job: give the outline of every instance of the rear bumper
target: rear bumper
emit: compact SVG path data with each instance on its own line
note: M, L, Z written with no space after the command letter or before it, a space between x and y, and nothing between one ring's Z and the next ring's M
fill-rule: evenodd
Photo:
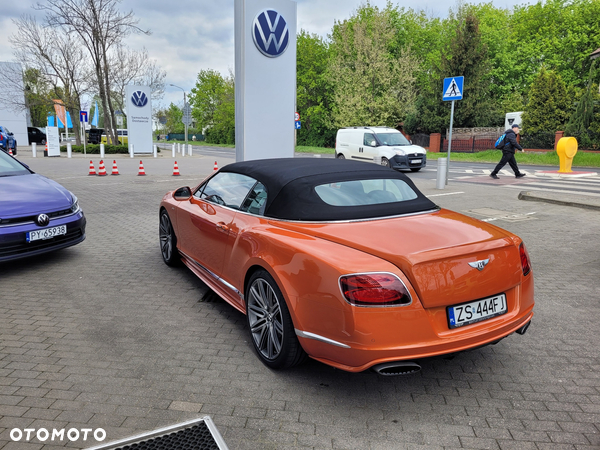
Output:
M307 353L313 358L327 364L349 372L359 372L381 363L421 359L464 351L494 343L515 332L522 331L524 326L530 322L533 316L534 300L534 291L533 278L530 274L522 279L520 284L506 291L508 309L508 313L479 322L452 329L448 325L446 306L424 308L415 293L411 292L413 303L408 306L384 308L345 308L344 320L340 324L341 332L333 333L331 327L303 331L327 338L336 344L332 344L324 340L306 338L298 335L301 344Z
M456 353L477 348L496 343L500 340L520 330L531 321L534 312L530 311L518 320L510 323L510 325L484 334L461 339L442 340L394 348L341 348L337 346L328 346L313 339L299 338L301 344L310 357L321 362L348 372L362 372L376 365L389 362L418 360L438 356Z

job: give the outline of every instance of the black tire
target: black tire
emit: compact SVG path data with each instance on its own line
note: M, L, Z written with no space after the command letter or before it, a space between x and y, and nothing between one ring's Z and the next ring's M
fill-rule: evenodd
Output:
M173 267L181 265L181 259L177 250L177 241L171 221L168 214L165 210L162 210L160 214L159 227L159 240L162 258L167 265Z
M345 159L345 156L341 153L337 153L336 155L336 159Z
M391 168L391 164L389 160L387 158L383 157L382 157L381 161L381 165L386 167Z
M411 168L410 170L413 172L417 172L421 170L421 168Z
M250 277L246 289L246 317L251 340L254 348L260 360L267 366L273 369L284 369L292 367L304 361L307 355L302 348L297 338L288 308L281 292L271 275L263 269L257 271Z

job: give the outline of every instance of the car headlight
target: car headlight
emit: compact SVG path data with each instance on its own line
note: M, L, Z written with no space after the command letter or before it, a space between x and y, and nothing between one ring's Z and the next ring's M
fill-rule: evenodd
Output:
M397 155L404 156L406 154L404 150L400 149L396 149L395 152Z
M72 198L72 203L70 209L72 213L78 212L80 208L78 202L78 198L73 194L71 194Z

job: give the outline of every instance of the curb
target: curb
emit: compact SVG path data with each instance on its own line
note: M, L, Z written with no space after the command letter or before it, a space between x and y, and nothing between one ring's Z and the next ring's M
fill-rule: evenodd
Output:
M551 198L543 195L539 192L525 191L521 191L518 196L518 199L526 201L536 201L559 205L575 207L600 211L600 197L594 202L591 197L590 200L584 199L582 198L581 201L570 200L566 200L558 198ZM585 196L579 196L580 198Z

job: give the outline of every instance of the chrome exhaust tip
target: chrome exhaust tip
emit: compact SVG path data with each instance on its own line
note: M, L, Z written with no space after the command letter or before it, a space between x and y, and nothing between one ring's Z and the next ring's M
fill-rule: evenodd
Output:
M531 324L531 321L529 321L523 326L517 330L516 329L516 333L520 335L524 335L528 329Z
M422 369L420 365L413 361L398 361L396 362L383 363L373 366L372 370L383 376L396 376L413 374L418 372Z

